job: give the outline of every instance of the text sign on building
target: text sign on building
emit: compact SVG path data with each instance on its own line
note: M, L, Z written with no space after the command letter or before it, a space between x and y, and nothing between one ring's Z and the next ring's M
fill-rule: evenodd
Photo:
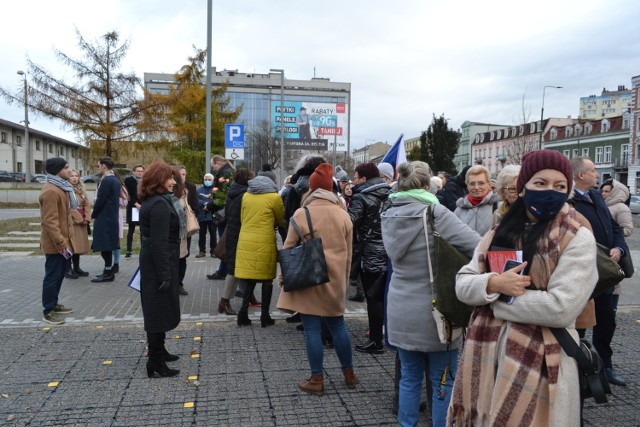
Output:
M244 129L244 125L238 124L225 124L225 149L244 149L245 137Z

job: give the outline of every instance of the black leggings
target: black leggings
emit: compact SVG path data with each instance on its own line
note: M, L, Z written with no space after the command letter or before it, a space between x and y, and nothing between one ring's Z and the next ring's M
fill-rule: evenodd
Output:
M126 246L126 251L128 252L132 252L132 245L135 228L138 223L136 222L130 222L132 223L128 223L128 228Z
M113 251L103 251L102 250L101 255L104 261L106 270L111 270L113 262Z

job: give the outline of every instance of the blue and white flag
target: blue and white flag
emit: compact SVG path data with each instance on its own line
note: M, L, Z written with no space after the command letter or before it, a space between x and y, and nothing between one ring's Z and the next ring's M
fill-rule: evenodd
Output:
M392 165L397 177L397 166L403 163L407 162L406 152L404 145L402 141L405 134L401 134L398 139L390 149L385 155L381 162L385 162Z

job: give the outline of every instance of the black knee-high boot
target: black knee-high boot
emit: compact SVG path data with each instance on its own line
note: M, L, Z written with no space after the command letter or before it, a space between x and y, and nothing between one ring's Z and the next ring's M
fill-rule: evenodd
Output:
M275 321L271 318L270 313L270 304L272 297L273 287L273 283L263 282L261 289L261 298L262 302L261 309L261 325L264 329L264 327L275 325Z
M176 375L181 371L174 369L170 369L166 364L164 358L164 354L166 350L164 346L165 337L165 333L161 333L147 332L148 348L149 358L147 362L147 373L149 378L153 378L156 372L161 377L171 377Z
M238 311L237 322L238 326L246 326L251 325L251 321L248 316L248 309L250 302L250 300L256 285L255 281L239 279L239 283L244 283L245 287L242 304L240 310Z

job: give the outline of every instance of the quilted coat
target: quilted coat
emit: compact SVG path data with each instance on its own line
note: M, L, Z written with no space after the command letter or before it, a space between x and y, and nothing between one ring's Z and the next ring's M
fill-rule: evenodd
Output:
M276 275L277 255L276 234L275 229L276 225L284 228L284 206L275 183L269 178L265 176L258 176L248 182L248 189L242 198L241 213L241 226L238 241L235 263L235 277L241 279L249 279L261 281L273 280Z

